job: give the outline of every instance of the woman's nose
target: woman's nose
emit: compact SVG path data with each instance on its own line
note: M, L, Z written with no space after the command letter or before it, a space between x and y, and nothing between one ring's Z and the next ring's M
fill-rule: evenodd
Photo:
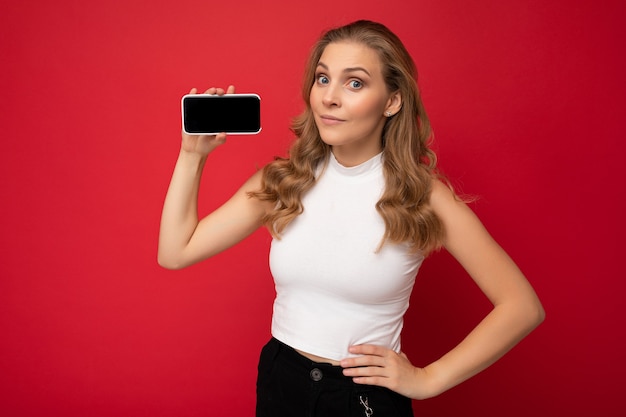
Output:
M340 100L338 88L332 84L328 84L324 90L324 93L322 99L323 104L328 107L333 106L340 106Z

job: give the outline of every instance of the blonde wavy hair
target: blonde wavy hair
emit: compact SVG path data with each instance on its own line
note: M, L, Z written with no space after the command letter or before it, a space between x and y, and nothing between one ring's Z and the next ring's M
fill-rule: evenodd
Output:
M289 150L288 158L278 157L263 168L261 189L249 195L274 204L274 209L265 216L263 221L274 237L279 238L287 225L303 212L302 196L315 185L317 168L327 162L332 147L322 141L313 117L309 97L314 81L316 67L323 52L327 45L338 42L353 42L362 44L377 52L383 67L383 76L389 92L401 91L402 109L386 121L381 139L383 151L384 192L375 207L385 222L386 230L381 242L408 243L412 251L426 253L440 247L444 234L443 225L429 206L429 198L433 179L439 176L436 165L436 155L429 147L432 137L430 124L420 97L417 81L417 72L414 62L398 37L383 25L375 22L361 20L327 31L313 47L305 71L302 89L302 97L307 106L304 112L293 120L291 128L297 137Z

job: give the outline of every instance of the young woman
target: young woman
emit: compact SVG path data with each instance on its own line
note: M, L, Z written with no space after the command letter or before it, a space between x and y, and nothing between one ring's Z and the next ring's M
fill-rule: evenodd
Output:
M287 158L279 158L251 177L225 204L199 221L197 210L198 186L208 154L225 141L225 135L184 137L163 210L158 253L159 264L167 268L181 268L208 258L239 242L262 225L273 234L269 263L276 285L271 341L261 351L257 389L257 416L412 416L411 400L433 397L475 375L502 356L543 320L544 312L535 292L513 261L490 236L476 216L438 177L435 154L429 149L430 126L419 95L413 61L399 39L384 26L370 21L359 21L327 32L315 45L306 70L303 91L306 109L291 126L297 137ZM452 253L493 304L493 309L460 344L439 359L423 368L414 367L400 349L402 323L418 268L429 252L441 247ZM209 88L207 94L234 93L232 86L227 89Z

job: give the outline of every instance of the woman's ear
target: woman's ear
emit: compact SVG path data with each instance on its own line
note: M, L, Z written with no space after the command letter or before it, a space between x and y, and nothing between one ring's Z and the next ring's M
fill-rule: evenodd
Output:
M400 91L395 91L397 92L392 93L390 97L387 102L384 113L385 117L390 117L394 115L399 112L402 106L402 99Z

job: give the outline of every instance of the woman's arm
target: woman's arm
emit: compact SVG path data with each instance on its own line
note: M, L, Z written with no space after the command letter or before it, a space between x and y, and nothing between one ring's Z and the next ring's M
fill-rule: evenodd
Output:
M459 201L445 185L435 182L430 204L444 224L446 235L444 246L460 263L495 307L459 345L424 370L431 376L434 383L432 388L435 393L442 392L458 384L483 370L502 356L544 320L545 313L536 293L518 267L490 235L474 213L463 203Z
M398 354L388 349L370 345L351 347L351 353L364 355L357 358L344 360L341 365L348 368L343 372L347 375L357 377L354 382L385 386L406 396L417 399L435 396L455 386L483 370L502 356L538 325L543 321L545 312L532 287L517 266L489 234L477 217L465 204L457 199L449 188L439 182L435 182L431 197L431 206L443 223L446 231L444 246L460 263L494 305L493 309L470 333L461 343L439 359L424 368L415 368L404 354ZM366 366L363 368L352 368L356 366Z
M183 134L181 148L163 207L160 229L158 249L158 261L161 266L170 269L180 269L210 257L239 242L259 227L267 206L257 199L247 197L247 192L260 189L261 179L261 171L255 174L222 206L199 221L197 209L200 179L209 154L218 146L225 142L226 135L222 134L214 136L197 136ZM224 94L224 90L212 88L205 93L210 94ZM234 87L230 86L227 92L234 93ZM196 93L195 88L190 93Z

